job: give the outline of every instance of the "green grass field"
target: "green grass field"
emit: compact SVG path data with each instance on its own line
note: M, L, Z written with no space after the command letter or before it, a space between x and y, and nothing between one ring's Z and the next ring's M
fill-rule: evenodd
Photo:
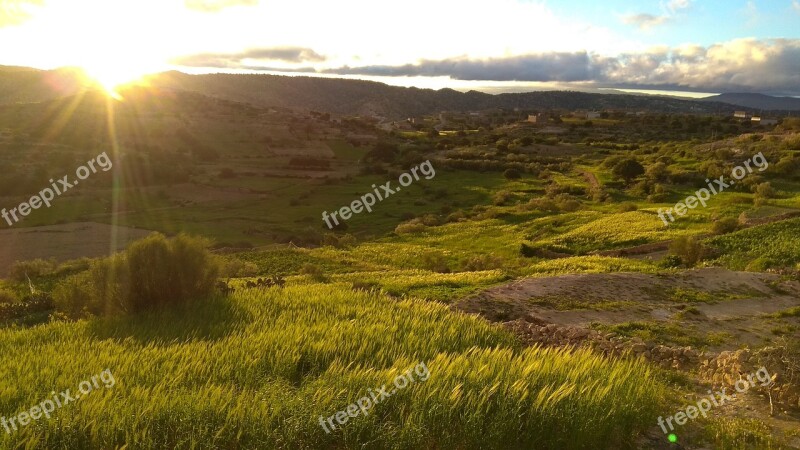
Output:
M453 313L441 305L415 300L396 301L377 293L354 292L346 286L309 284L281 289L239 291L230 299L211 302L187 315L179 311L120 319L99 319L74 323L57 322L24 330L0 329L0 350L7 356L0 371L3 380L15 380L0 391L0 411L9 414L21 411L62 390L108 368L117 382L113 388L98 390L57 411L51 420L39 420L14 434L0 434L0 447L13 448L45 444L49 448L156 448L343 448L357 442L370 442L370 448L582 448L624 443L630 435L648 425L663 392L650 369L640 362L609 361L589 353L520 348L507 333L478 319ZM333 434L326 434L318 423L319 415L330 416L365 394L367 389L389 383L400 371L424 361L431 372L428 381L415 383L374 407L372 414L354 419Z

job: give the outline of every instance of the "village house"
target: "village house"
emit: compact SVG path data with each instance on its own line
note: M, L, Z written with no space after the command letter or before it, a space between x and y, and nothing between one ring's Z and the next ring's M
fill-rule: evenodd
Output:
M540 113L538 114L534 114L528 115L528 117L527 122L537 124L544 124L548 123L548 116Z

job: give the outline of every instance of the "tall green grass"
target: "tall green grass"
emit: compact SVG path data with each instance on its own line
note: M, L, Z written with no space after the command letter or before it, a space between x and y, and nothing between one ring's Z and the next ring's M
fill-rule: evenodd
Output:
M116 387L98 390L13 434L0 433L0 448L110 449L125 446L130 449L209 448L221 449L418 448L576 448L624 448L636 432L652 425L663 391L644 362L611 361L585 351L522 349L508 333L477 318L452 312L443 305L410 300L397 301L378 293L355 292L343 286L314 284L264 290L238 290L230 300L218 299L192 307L131 317L52 323L30 329L0 329L0 415L11 416L29 408L56 391L75 389L80 381L107 368L115 375ZM328 435L318 424L319 415L328 417L412 365L426 361L431 378L413 384Z

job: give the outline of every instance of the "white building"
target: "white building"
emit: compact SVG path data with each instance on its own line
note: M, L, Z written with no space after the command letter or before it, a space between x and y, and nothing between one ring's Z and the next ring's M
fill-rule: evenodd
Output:
M754 116L751 118L751 122L755 125L766 126L772 126L777 125L778 121L777 119L763 118L759 116Z
M546 115L542 114L537 114L533 115L529 115L527 121L527 122L537 124L545 124L548 122L548 118Z

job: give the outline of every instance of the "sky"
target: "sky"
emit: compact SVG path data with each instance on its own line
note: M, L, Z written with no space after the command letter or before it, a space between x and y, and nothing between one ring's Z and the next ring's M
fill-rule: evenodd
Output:
M654 1L504 0L349 0L327 1L305 0L0 0L0 64L50 69L77 65L109 86L134 79L144 74L175 69L190 73L233 72L328 76L378 80L396 85L494 92L548 89L617 89L699 96L725 92L758 92L776 95L800 96L800 0L658 0Z

